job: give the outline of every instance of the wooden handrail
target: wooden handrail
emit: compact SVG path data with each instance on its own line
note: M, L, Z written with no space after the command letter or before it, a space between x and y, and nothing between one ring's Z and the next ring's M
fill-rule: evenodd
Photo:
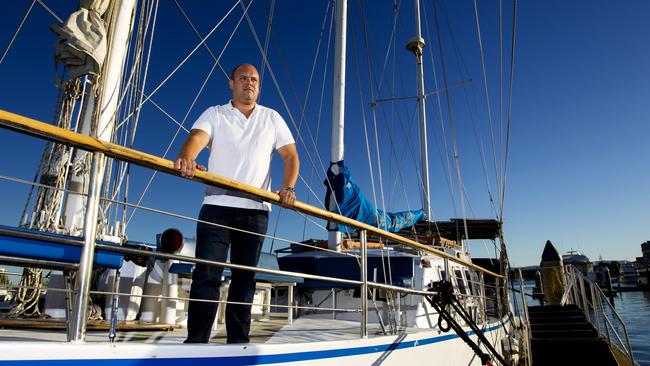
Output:
M0 109L0 126L9 129L48 140L79 148L87 151L100 152L110 157L180 177L180 172L173 167L175 162L109 142L100 140L81 134ZM319 218L370 232L395 241L412 248L433 254L442 257L484 273L499 278L505 277L477 265L418 242L378 228L296 200L293 209ZM191 180L198 181L210 185L250 194L273 204L280 205L280 200L277 194L208 172L198 171Z

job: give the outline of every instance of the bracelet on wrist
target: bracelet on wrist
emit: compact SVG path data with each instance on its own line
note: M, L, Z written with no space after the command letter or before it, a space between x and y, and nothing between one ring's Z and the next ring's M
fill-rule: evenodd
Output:
M292 187L284 187L283 190L291 192L294 192L295 194L295 189Z

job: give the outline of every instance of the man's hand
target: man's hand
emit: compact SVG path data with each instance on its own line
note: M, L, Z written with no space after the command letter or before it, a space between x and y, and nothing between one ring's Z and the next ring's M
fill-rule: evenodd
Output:
M280 201L282 206L285 207L293 207L294 203L295 203L296 199L295 191L293 189L285 188L284 189L276 191L274 192L280 196Z
M191 178L195 175L197 170L203 171L207 170L205 166L199 164L193 159L187 157L183 158L179 157L176 161L174 165L175 169L179 170L182 176L187 178Z
M203 148L207 146L208 142L210 141L210 137L207 132L199 129L192 129L187 139L183 145L177 159L174 164L175 169L179 170L182 176L187 178L191 178L196 174L196 170L204 171L208 170L202 165L196 163L195 159Z

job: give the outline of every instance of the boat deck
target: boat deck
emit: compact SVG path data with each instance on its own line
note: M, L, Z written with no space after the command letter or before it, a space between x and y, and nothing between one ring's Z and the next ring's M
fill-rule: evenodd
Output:
M300 343L306 342L348 340L359 338L360 332L359 322L321 318L305 318L294 319L293 324L288 324L286 318L273 318L251 322L250 343L261 344ZM5 319L0 322L0 342L11 341L40 341L65 342L67 338L62 321L44 320L9 320ZM153 325L120 322L115 341L120 342L134 342L164 344L181 344L187 335L186 329L168 325ZM108 330L103 324L99 327L90 325L86 338L86 342L108 342ZM220 324L218 329L214 331L210 343L219 344L226 344L226 331L225 326ZM369 325L369 335L380 334L379 326Z

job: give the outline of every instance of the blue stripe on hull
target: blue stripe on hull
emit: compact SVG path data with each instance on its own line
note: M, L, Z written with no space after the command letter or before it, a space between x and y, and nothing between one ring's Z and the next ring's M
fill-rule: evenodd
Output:
M187 365L196 366L218 366L226 365L230 366L253 365L295 362L331 358L356 356L374 353L389 352L401 349L423 346L458 338L458 334L450 334L441 336L412 341L401 342L371 346L326 350L300 352L265 355L237 356L193 357L163 358L139 358L123 359L119 358L109 359L85 359L37 360L22 360L0 361L1 366L7 365L36 366L46 365L51 366L79 366L83 365L104 366L179 366ZM494 326L486 329L484 333L491 332L501 326ZM473 331L468 331L467 335L474 335Z

